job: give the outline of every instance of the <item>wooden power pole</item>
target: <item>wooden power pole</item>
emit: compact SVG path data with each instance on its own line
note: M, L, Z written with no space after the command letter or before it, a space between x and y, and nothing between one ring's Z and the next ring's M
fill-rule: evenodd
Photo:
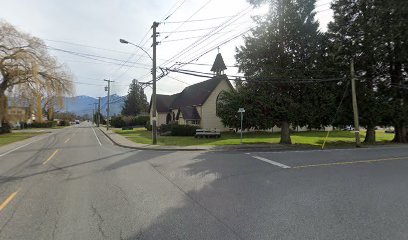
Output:
M157 113L156 104L156 47L158 43L157 42L157 32L156 30L159 24L158 22L153 22L152 28L153 30L153 46L152 44L153 50L153 56L152 81L152 86L153 90L152 97L152 143L153 145L157 144L157 120L156 111Z
M108 79L103 80L107 82L108 82L107 93L108 91L107 100L107 117L106 122L107 126L106 126L108 131L109 130L110 122L110 83L115 81L113 81Z
M97 122L97 127L99 127L100 123L100 99L102 98L98 97L98 105L97 116L97 120L96 118Z
M354 63L354 59L351 59L350 66L351 83L352 91L352 102L354 118L354 125L355 135L356 147L360 147L360 143L359 124L359 118L357 100L356 93L355 78Z

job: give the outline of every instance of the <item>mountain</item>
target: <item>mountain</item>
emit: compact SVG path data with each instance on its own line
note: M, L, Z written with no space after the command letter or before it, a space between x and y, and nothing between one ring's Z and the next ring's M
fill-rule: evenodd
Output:
M64 103L65 107L59 111L71 112L77 115L81 116L87 114L92 115L92 110L97 107L98 99L89 96L81 95L82 96L70 97L64 97ZM121 113L122 107L124 103L125 96L120 96L115 94L110 96L110 103L111 101L110 110L110 115L117 115ZM107 96L101 98L101 111L102 115L106 116L107 112ZM97 103L95 108L94 103Z

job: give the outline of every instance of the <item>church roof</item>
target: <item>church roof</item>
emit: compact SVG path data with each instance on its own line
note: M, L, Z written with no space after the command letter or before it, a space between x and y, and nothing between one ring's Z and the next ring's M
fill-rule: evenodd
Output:
M224 75L219 76L215 76L210 79L187 87L181 92L177 94L171 95L159 95L161 94L156 95L157 107L157 112L167 112L171 109L182 109L185 107L198 106L204 104L210 95L219 84L219 83L228 78ZM196 113L191 113L194 115Z
M221 53L218 53L211 69L212 72L221 72L227 69L227 68L222 57Z

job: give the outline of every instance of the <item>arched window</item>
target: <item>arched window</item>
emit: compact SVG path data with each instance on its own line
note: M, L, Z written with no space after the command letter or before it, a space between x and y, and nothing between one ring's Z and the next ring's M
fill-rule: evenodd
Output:
M169 112L166 117L166 124L167 124L171 123L172 119L171 120L171 115Z
M225 91L221 91L218 95L216 99L216 114L218 117L219 113L219 108L224 104L223 97L224 93L225 95Z

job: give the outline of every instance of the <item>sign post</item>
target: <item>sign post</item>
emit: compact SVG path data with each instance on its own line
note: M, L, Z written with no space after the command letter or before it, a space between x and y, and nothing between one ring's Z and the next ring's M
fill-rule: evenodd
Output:
M245 111L245 109L243 108L239 108L238 113L240 113L241 121L240 137L240 144L244 144L242 143L242 139L243 123L243 114Z

